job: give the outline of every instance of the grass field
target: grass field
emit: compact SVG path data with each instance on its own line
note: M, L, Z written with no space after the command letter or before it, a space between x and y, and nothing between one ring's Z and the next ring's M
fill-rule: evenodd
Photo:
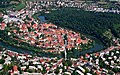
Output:
M37 20L38 18L36 14L32 16L34 17L33 18Z
M114 27L115 29L120 28L120 24L115 24Z
M18 11L24 8L26 5L23 1L22 3L19 4L14 8Z
M115 30L116 31L120 33L120 24L116 24L113 26Z

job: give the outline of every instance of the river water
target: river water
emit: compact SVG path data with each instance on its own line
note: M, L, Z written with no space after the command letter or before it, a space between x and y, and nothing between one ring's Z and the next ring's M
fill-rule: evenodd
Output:
M38 18L40 19L41 23L43 23L47 20L45 20L45 16L39 16Z
M80 54L91 53L99 51L103 49L103 45L101 44L95 43L93 48L89 48L91 49L81 51Z
M14 46L10 46L10 45L3 43L5 42L0 41L0 46L1 46L9 50L20 53L27 54L33 54L35 52L30 51L20 48ZM96 43L95 43L93 48L91 48L88 50L83 50L79 52L75 52L75 55L82 55L87 53L91 53L99 51L103 49L103 45Z
M29 54L33 54L35 52L30 51L20 48L13 46L11 46L7 44L2 41L0 41L0 46L1 46L9 50L14 51L20 53ZM91 53L102 50L103 49L103 45L98 43L95 43L93 48L91 48L88 50L83 50L78 53L81 55L82 55L86 53ZM39 16L39 19L43 22L45 22L45 17L43 16Z
M24 50L24 49L13 46L11 46L7 44L2 41L0 41L0 46L1 46L9 50L20 53L27 54L31 54L33 53L27 50Z

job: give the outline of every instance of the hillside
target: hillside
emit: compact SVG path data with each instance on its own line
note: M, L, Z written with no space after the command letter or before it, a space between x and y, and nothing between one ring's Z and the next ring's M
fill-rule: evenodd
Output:
M118 36L118 34L116 35L114 30L113 27L114 24L120 24L120 15L116 14L108 13L110 14L106 13L100 13L92 12L88 12L81 10L77 10L73 8L62 8L60 9L55 11L51 11L51 13L47 14L46 13L42 13L41 15L45 15L47 21L48 20L50 22L51 22L61 27L63 27L71 29L75 31L78 31L83 33L86 34L93 36L100 40L104 45L109 46L111 45L113 36ZM106 33L107 30L110 34L114 34L109 36L111 36L111 38L110 38L103 33Z

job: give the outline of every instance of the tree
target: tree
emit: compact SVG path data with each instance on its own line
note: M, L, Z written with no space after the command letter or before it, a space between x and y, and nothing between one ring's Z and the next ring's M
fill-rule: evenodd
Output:
M4 59L0 59L0 64L4 64L5 62L5 60Z
M73 75L79 75L76 71L75 69L72 74Z
M58 74L59 73L59 69L58 67L55 71L55 74Z
M116 14L108 13L110 14L104 13L100 13L88 12L81 10L76 10L76 8L60 8L57 10L53 11L53 12L48 14L44 13L43 13L40 15L45 15L48 21L53 23L64 28L72 29L73 30L79 32L83 32L81 33L87 34L93 36L97 38L106 46L110 46L111 40L105 37L104 37L103 33L109 29L111 30L113 29L113 25L116 24L120 24L120 15ZM114 34L113 32L112 30L112 34ZM117 35L119 35L118 33Z
M3 20L3 18L0 18L0 22L4 21Z

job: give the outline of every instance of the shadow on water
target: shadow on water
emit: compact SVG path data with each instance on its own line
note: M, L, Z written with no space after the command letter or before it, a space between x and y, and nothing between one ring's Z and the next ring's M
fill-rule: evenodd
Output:
M87 50L74 50L72 53L71 51L67 53L67 57L69 58L73 57L71 58L78 58L82 55L85 55L87 52L89 54L101 51L104 47L103 46L103 45L96 43L93 45L95 46Z
M90 53L97 52L103 49L103 45L99 44L100 43L95 43L93 47L94 48L87 49L89 50L84 50L80 52L81 55L86 53Z
M26 49L18 48L20 47L11 46L7 44L2 41L0 41L0 46L12 51L24 54L28 54L32 55L36 54L41 57L62 57L60 55L49 53L41 52L43 53L39 52L41 53L37 53L31 50L32 51L30 51Z
M86 53L92 53L100 51L105 48L104 47L104 46L102 42L98 39L94 37L88 35L88 39L89 38L94 41L96 42L93 44L93 47L87 50L80 51L80 55L82 55Z

